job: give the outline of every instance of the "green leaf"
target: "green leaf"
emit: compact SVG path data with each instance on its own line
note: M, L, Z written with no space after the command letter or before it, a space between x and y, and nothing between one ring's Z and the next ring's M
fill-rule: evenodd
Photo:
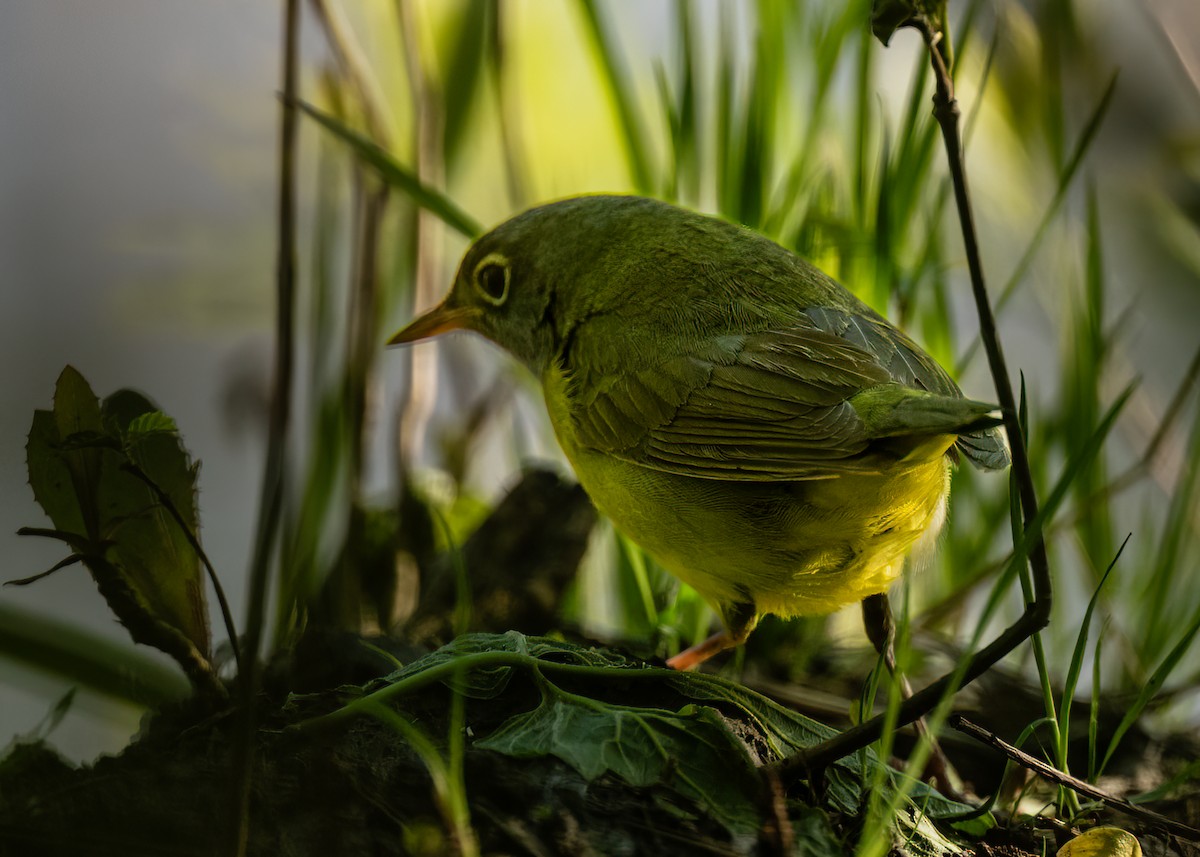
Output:
M125 431L126 436L138 436L154 434L177 434L177 426L172 418L160 412L156 411L141 415L129 423Z
M170 418L155 409L135 416L126 425L118 403L105 399L104 414L114 418L123 438L124 462L112 455L102 488L113 515L111 521L115 545L108 556L150 606L156 616L184 633L202 653L209 650L209 633L203 574L197 555L183 529L157 494L138 477L119 469L125 463L134 465L159 488L193 534L199 529L196 493L197 469L186 452Z
M184 529L197 531L196 468L183 448L173 421L141 394L123 389L100 403L84 378L69 365L57 381L53 412L36 411L26 447L29 476L35 497L55 526L54 536L67 541L87 566L108 604L136 641L154 645L175 656L194 675L207 669L196 658L207 659L209 635L204 585L199 560ZM170 509L178 513L182 526Z
M688 704L673 712L604 703L565 693L547 684L541 706L530 712L512 717L486 739L476 742L476 746L521 758L552 755L561 759L590 781L611 772L635 787L664 783L714 815L734 833L753 834L760 824L757 800L761 786L745 746L739 743L720 714L712 708Z
M156 412L158 407L144 395L134 390L123 388L105 398L102 407L102 416L105 426L105 431L112 436L121 436L129 425L144 415Z
M102 432L101 412L98 399L87 382L79 372L69 365L61 372L56 385L53 412L60 439L82 432Z
M60 439L55 415L52 411L38 410L34 415L26 446L28 477L35 499L58 530L77 535L85 533L85 526L70 470L64 457L59 451Z
M385 689L403 681L412 679L432 669L450 666L462 659L474 655L508 652L528 657L533 661L545 657L579 666L601 668L646 668L644 664L624 658L611 652L535 637L528 637L516 631L502 635L479 633L464 634L439 649L402 669L366 685L363 690L366 694ZM490 699L504 693L512 674L512 666L499 666L494 668L474 669L464 673L451 673L448 683L455 690L471 698Z
M79 437L90 438L103 431L98 399L84 378L69 364L61 373L56 384L53 413L58 445ZM99 539L98 511L95 504L102 454L99 449L85 447L62 453L78 503L78 511L83 524L79 534ZM57 523L59 529L67 529Z
M440 682L467 696L510 699L524 709L480 737L475 746L523 758L551 755L590 779L614 774L635 787L657 786L679 796L681 804L717 819L735 835L752 834L764 823L763 789L759 769L834 735L835 731L717 676L683 673L647 665L615 653L511 632L505 635L469 634L383 679L370 683L342 708L297 725L302 732L327 727L359 714L376 713L381 704L403 707L406 698L427 700L430 686ZM901 788L912 797L905 812L947 822L971 810L884 766L868 751L834 763L825 773L827 809L857 818L865 799L862 783L876 780L890 793ZM539 690L539 703L528 709L529 682Z

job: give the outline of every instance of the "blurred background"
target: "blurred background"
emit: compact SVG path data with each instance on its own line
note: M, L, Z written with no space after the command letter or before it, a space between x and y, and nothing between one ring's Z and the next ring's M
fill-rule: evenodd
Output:
M917 36L902 31L886 49L869 36L865 2L646 2L332 0L303 4L302 98L372 141L487 227L534 203L595 190L652 194L747 224L800 251L916 336L975 398L990 398L939 141L927 116L931 84ZM1138 688L1178 649L1159 716L1168 724L1195 722L1200 656L1185 644L1200 625L1196 490L1200 438L1190 386L1200 335L1200 9L1189 0L1051 3L951 2L970 175L985 260L1011 368L1027 381L1033 451L1044 497L1124 388L1137 383L1100 457L1076 474L1051 544L1059 599L1045 642L1050 673L1061 677L1074 649L1084 607L1127 532L1134 534L1098 606L1107 631L1097 679L1116 694ZM281 11L273 3L9 0L0 7L0 345L6 372L0 416L0 541L5 579L35 575L62 557L58 545L15 536L17 527L45 525L26 482L23 448L34 408L47 408L63 365L78 367L101 397L127 385L145 392L175 419L200 469L201 535L240 622L264 453L272 332ZM464 337L407 352L381 352L388 334L446 290L466 241L394 191L379 226L381 253L369 312L347 300L374 176L356 168L348 145L304 118L301 137L300 354L285 540L291 539L309 577L277 597L315 591L346 534L336 503L393 504L400 470L465 533L531 460L564 470L533 383L488 344ZM975 634L994 573L1009 547L1005 480L960 472L941 552L910 584L906 599L915 622L959 642ZM599 532L569 603L567 621L596 636L678 645L705 631L705 611L642 558ZM119 641L128 639L78 565L28 587L0 589L5 621L58 622ZM138 705L83 690L50 740L72 759L119 750L138 727ZM0 651L0 733L32 731L72 683ZM828 645L863 645L857 610L809 624L787 648L797 673ZM347 378L362 379L361 451L327 416ZM1016 614L1020 597L1010 592L987 631ZM763 644L798 632L764 627ZM343 462L321 483L319 460Z

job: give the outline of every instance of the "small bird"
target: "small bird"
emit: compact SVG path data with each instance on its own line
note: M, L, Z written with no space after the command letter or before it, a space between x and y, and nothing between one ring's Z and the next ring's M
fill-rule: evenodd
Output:
M388 344L410 343L453 330L474 330L507 350L540 378L557 439L594 504L669 571L696 590L718 612L726 629L667 662L682 670L743 642L765 613L786 617L822 614L887 591L915 542L936 533L946 514L950 463L960 454L982 469L1003 469L1010 461L995 406L966 399L945 370L913 341L834 280L790 251L750 230L652 199L594 194L531 208L480 238L468 249L446 300L398 332Z

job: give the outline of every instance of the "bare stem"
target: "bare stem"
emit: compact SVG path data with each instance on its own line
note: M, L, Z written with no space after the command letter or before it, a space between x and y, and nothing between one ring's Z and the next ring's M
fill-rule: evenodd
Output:
M1112 795L1088 783L1057 769L1043 761L1026 753L1001 739L993 733L967 720L960 715L952 715L948 722L951 727L999 751L1015 762L1049 781L1070 789L1079 794L1099 802L1110 808L1161 827L1171 833L1200 843L1200 830L1170 818L1133 804L1126 800Z
M276 270L277 305L276 324L276 348L267 454L250 575L244 654L240 674L241 722L235 736L233 755L235 786L233 790L235 821L232 827L234 846L230 851L240 857L245 854L249 822L248 815L256 719L255 703L260 679L258 657L263 631L265 606L272 554L281 514L283 491L285 441L290 412L293 365L294 305L296 253L295 173L298 113L299 0L284 0L283 96L281 102L277 215L278 240Z
M1009 441L1015 476L1027 528L1037 514L1037 499L1013 389L986 286L967 185L958 122L960 116L950 74L938 45L942 37L923 20L911 22L921 31L928 49L936 83L933 112L942 132L980 326L981 338L988 358ZM951 673L925 687L900 704L895 726L905 725L928 713L945 697L979 677L1048 623L1052 600L1051 580L1044 541L1040 533L1028 552L1033 582L1033 598L1017 621ZM882 714L850 729L831 740L790 758L783 766L790 776L806 777L879 739L886 724Z

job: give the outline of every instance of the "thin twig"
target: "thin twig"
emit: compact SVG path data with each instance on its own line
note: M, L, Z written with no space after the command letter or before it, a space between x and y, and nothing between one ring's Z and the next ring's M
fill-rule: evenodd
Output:
M1125 799L1116 797L1082 780L1063 772L1006 742L993 733L969 721L959 714L954 714L946 721L952 728L998 750L1015 762L1027 768L1046 780L1073 790L1079 794L1097 801L1110 808L1159 826L1172 833L1190 840L1200 842L1200 830L1136 805Z
M51 568L47 570L28 577L10 580L4 582L3 586L26 586L51 575L60 570L69 566L80 562L84 560L84 556L74 553L54 564Z
M1027 528L1035 519L1038 509L1034 483L1018 417L1018 409L985 283L976 231L968 193L958 123L959 113L950 74L938 45L941 37L924 19L909 22L923 33L936 81L933 112L942 130L976 306L980 322L980 333L989 362L1010 445L1015 476ZM1021 616L990 643L949 674L927 686L900 704L894 725L906 725L933 709L943 698L976 679L1049 623L1052 595L1051 580L1043 536L1039 533L1028 552L1035 596ZM885 727L885 716L877 716L805 752L796 754L784 763L785 770L793 776L809 777L841 758L878 740Z
M169 495L147 474L134 462L126 462L121 465L121 469L142 481L155 495L159 502L174 519L205 569L216 594L235 661L239 672L243 669L240 650L235 627L227 599L214 568L202 547L196 533L187 523Z
M764 785L765 805L765 821L760 833L760 840L777 854L788 855L795 853L795 832L788 815L787 795L778 770L770 766L764 766L760 771Z
M264 616L272 554L281 515L286 434L290 415L293 360L296 248L295 170L297 149L299 61L299 0L284 0L283 96L281 103L277 216L278 239L276 267L276 350L267 453L250 576L244 656L239 674L242 712L234 743L234 822L231 829L234 840L231 852L242 857L246 852L249 821L249 804L256 720L255 703L260 677L258 658L263 631Z
M419 182L435 187L444 186L444 167L442 160L443 128L434 81L425 73L421 60L417 13L412 4L398 0L396 5L412 107L412 128L415 168ZM438 389L439 356L434 349L416 349L407 357L405 373L407 377L406 393L399 405L397 444L402 465L420 460L420 449L432 418ZM439 220L422 207L416 213L414 228L413 309L422 311L434 305L444 287L444 277L439 254L444 230Z

